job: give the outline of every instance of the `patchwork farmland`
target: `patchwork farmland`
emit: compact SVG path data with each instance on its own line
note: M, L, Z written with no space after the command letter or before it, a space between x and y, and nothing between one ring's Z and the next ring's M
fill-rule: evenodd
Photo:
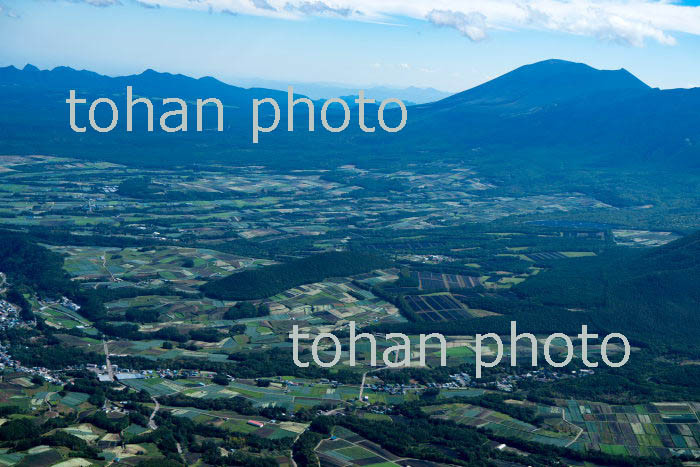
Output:
M655 403L630 406L621 406L579 401L567 401L563 409L565 419L584 431L575 444L615 454L623 454L666 457L672 454L677 455L681 454L700 455L700 421L698 417L698 403Z
M410 295L405 297L407 303L411 309L421 317L429 321L449 321L469 318L470 315L460 302L458 302L455 298L448 294L437 294L433 295Z
M417 271L413 271L411 275L414 279L418 281L418 289L425 291L448 291L458 289L472 288L481 285L480 279L477 277L454 274L447 274L431 272Z
M697 403L688 402L676 403L656 403L625 406L574 400L559 400L557 406L541 405L533 406L544 423L538 426L515 419L505 414L467 403L456 403L435 405L422 408L426 413L435 418L451 420L457 423L487 429L498 435L539 443L582 450L586 449L601 451L611 454L658 457L667 457L683 454L693 456L700 456L700 423L697 412L699 408Z
M366 465L386 467L407 465L403 463L399 464L402 459L372 442L342 427L336 426L330 439L323 440L315 450L322 465L342 467L354 465ZM418 465L435 465L422 460Z
M454 403L426 407L422 409L433 418L451 420L457 423L490 430L497 435L519 438L538 443L563 447L572 444L573 435L536 426L513 418L503 413L466 403Z
M270 264L272 261L262 261L251 258L237 256L206 249L174 247L111 248L75 246L50 247L55 251L66 255L65 268L76 279L98 282L118 282L124 280L145 285L160 285L166 282L171 282L185 288L191 288L201 284L205 280L224 276L238 270L263 264Z

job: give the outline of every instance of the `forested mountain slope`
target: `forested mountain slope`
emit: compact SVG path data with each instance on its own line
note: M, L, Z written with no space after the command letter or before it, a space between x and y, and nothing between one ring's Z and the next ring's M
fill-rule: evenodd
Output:
M22 154L43 153L115 160L135 164L156 164L213 160L231 163L252 162L276 165L302 162L307 165L330 166L359 161L399 160L405 162L452 158L467 160L524 160L542 162L549 165L650 168L700 168L700 89L659 90L651 88L625 70L605 71L562 60L548 60L520 68L477 87L433 103L409 107L406 127L398 133L364 133L359 129L357 108L352 109L349 128L341 133L328 133L320 122L321 101L315 107L316 132L310 134L305 104L295 107L295 132L287 132L286 94L275 90L238 88L208 77L197 79L149 70L137 75L114 78L63 67L43 72L30 65L21 70L12 67L0 68L0 97L5 105L0 118L0 136L7 152ZM125 118L111 133L74 133L69 129L66 99L71 88L90 100L105 95L113 99L124 117L127 85L133 86L135 96L153 98L156 112L155 131L146 133L143 108L134 110L134 133L125 132ZM158 117L164 110L160 100L166 97L180 97L193 104L196 98L216 97L224 101L225 132L195 132L194 107L190 110L188 133L166 134L159 129ZM278 129L265 135L260 144L251 144L252 98L274 97L281 107ZM367 126L378 126L376 105L368 105L365 113ZM340 105L331 105L328 118L336 128L342 121ZM261 107L261 125L269 125L273 118L271 105ZM385 110L386 123L394 127L399 120L398 108ZM205 128L214 128L212 108L205 110ZM107 105L98 107L98 120L108 123ZM79 118L81 126L87 122L87 105L83 105Z
M564 262L558 267L534 277L514 288L520 295L539 300L546 304L580 308L591 313L591 318L603 327L632 335L647 341L663 339L697 345L700 326L700 231L654 250L621 250L597 257L583 258L579 261Z

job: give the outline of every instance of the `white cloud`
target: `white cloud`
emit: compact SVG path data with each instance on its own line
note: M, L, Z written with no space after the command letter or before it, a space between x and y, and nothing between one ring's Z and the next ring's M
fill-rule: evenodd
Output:
M92 6L103 7L113 6L122 4L120 0L78 0L78 3L82 2ZM147 5L156 7L157 3L149 1L144 2L138 2L143 4L143 6Z
M487 37L486 26L486 16L478 12L471 12L466 14L460 11L444 10L431 10L425 18L433 24L440 27L444 26L453 28L457 30L463 35L474 41L481 41Z
M0 4L0 16L5 16L9 18L15 19L19 19L20 17L18 13Z
M611 3L605 4L601 2L576 2L563 6L552 0L539 5L533 2L521 6L527 15L526 24L536 28L580 35L592 36L604 40L619 42L635 46L643 46L646 40L651 39L665 45L675 45L676 41L665 29L656 24L649 18L645 19L634 13L634 8L622 8ZM696 8L687 11L696 15L700 15L700 9ZM632 2L640 5L646 2ZM667 5L673 8L679 8L675 5ZM695 32L700 34L700 28ZM671 27L667 29L679 30Z
M142 7L149 9L159 9L160 5L157 3L153 3L143 2L139 0L134 0L135 4Z
M284 7L287 11L300 13L311 16L316 15L323 15L327 14L344 17L348 17L353 13L353 9L348 7L342 6L337 7L328 5L326 2L316 0L318 1L287 2Z
M676 44L675 33L700 34L700 6L683 5L672 0L380 0L145 0L137 0L144 4L158 4L165 7L234 12L245 15L270 16L289 19L301 19L311 16L331 16L362 21L387 22L403 17L427 21L437 26L453 28L472 41L484 40L492 30L542 30L590 37L637 46L653 41L666 45ZM119 4L121 0L79 0L99 6Z
M261 9L265 10L276 11L276 7L275 9L267 0L251 0L251 1L255 7Z

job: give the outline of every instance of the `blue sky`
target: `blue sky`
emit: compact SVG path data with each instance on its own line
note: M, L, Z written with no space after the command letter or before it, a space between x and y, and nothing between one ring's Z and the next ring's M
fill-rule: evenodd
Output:
M42 68L66 65L112 75L138 73L147 68L196 76L211 75L228 82L255 77L285 81L331 82L353 85L431 86L443 90L459 92L522 65L551 57L583 62L599 68L615 69L624 67L652 86L666 88L700 86L700 8L697 1L678 2L649 0L359 0L339 1L257 0L0 0L0 66L31 63Z

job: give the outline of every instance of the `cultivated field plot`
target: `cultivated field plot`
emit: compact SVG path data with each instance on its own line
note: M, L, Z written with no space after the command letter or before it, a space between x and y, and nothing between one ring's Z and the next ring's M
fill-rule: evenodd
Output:
M233 382L227 388L228 391L236 392L235 394L249 399L255 407L264 407L273 406L284 407L290 410L297 410L304 407L323 406L334 406L340 403L340 394L336 394L331 390L329 386L320 385L317 387L292 387L288 388L282 385L277 385L270 387L262 388L237 382Z
M543 261L557 259L566 259L567 256L560 252L542 252L538 253L529 253L525 256L530 259L534 261Z
M93 442L101 437L107 432L97 428L93 425L89 424L79 424L81 425L65 428L63 428L63 431L89 442Z
M46 407L46 401L54 402L61 398L58 393L62 388L58 386L47 384L40 386L35 385L21 373L6 373L4 376L4 381L0 383L0 408L8 406L17 407L28 412ZM5 421L8 419L0 418Z
M185 391L187 388L183 380L174 381L158 377L153 378L141 379L131 379L123 381L124 384L138 391L144 390L153 396L169 395Z
M643 230L613 230L613 235L615 242L621 245L644 247L654 247L663 245L679 238L679 236L670 232L658 232Z
M223 313L228 307L228 302L223 302L218 300L203 298L190 299L177 296L163 295L149 295L148 289L144 289L143 294L137 297L123 299L106 303L106 307L109 312L122 313L131 308L149 312L152 316L153 322L158 321L162 323L170 321L183 321L190 320L199 322L208 320L211 314L218 312Z
M498 435L515 437L533 442L563 447L571 444L575 439L574 435L547 430L513 418L505 414L496 411L465 403L455 403L424 407L423 410L435 418L451 420L457 423L488 429Z
M405 322L395 306L375 296L371 293L353 284L350 279L341 279L330 279L323 282L304 285L287 290L270 298L265 301L271 312L269 319L275 333L279 327L282 332L291 330L291 324L298 324L302 327L337 326L345 324L349 321L354 321L359 326L380 322ZM370 280L386 276L378 273L367 276L364 280Z
M438 291L471 288L481 285L480 278L471 276L465 276L457 274L446 274L430 272L412 271L411 274L414 279L418 280L419 286L419 290L430 291Z
M422 408L430 416L472 426L486 428L500 435L519 438L531 442L581 449L599 450L610 454L665 457L683 454L699 456L700 426L696 407L691 403L657 403L629 406L615 406L606 404L572 400L558 402L559 406L537 405L537 411L545 420L545 425L540 427L515 419L502 413L465 403L442 404Z
M370 273L362 274L353 276L353 280L354 279L365 284L373 286L374 285L382 284L386 282L392 282L398 279L398 270L394 269L389 269L387 270L377 270Z
M16 452L9 452L9 448L0 449L0 465L7 466L11 466L16 464L20 462L26 455L26 453Z
M355 399L359 390L356 386L349 391L341 391L328 385L298 385L286 387L286 384L274 383L268 387L260 387L238 381L232 382L227 386L213 384L207 378L193 379L179 379L175 381L158 377L153 378L125 380L125 384L137 390L144 390L155 397L178 393L197 399L215 399L241 397L250 400L254 407L283 407L290 410L298 410L305 407L324 406L337 406L342 400ZM177 415L195 417L206 412L193 409L184 410Z
M572 400L562 403L566 420L585 430L576 444L582 444L591 449L598 449L608 453L666 457L675 454L685 454L700 456L700 423L697 413L698 407L692 403L657 403L629 406L620 406Z
M449 294L436 294L434 295L413 295L405 297L410 308L422 318L428 321L450 321L468 318L471 316L462 304Z
M523 256L524 258L529 259L535 262L540 261L556 260L560 259L575 258L594 256L596 256L595 252L586 251L561 251L559 252L551 252L529 253Z
M32 448L23 453L8 453L0 454L0 465L13 465L17 463L21 460L21 465L29 467L41 467L51 465L55 465L64 459L60 451L66 451L63 449L55 449L46 445L40 445ZM7 449L2 450L6 451Z
M227 360L229 354L221 353L217 353L215 348L210 351L203 350L193 351L182 349L173 349L165 351L158 349L153 349L134 352L134 354L147 358L165 360L183 358L193 358L211 361L217 361L222 362ZM133 343L144 342L145 341L136 341Z
M74 409L79 407L82 404L86 402L90 395L83 393L69 392L59 401L63 404Z
M337 466L350 466L355 465L370 466L398 466L397 462L400 458L377 445L342 427L335 427L333 430L333 435L331 439L323 440L315 450L318 455L322 465ZM433 465L423 463L419 465Z
M459 389L441 389L437 399L447 399L455 397L477 397L481 396L487 392L483 389L463 388Z
M294 438L300 434L308 427L308 423L286 422L274 422L258 416L246 416L227 411L209 411L192 408L171 408L170 410L172 415L181 417L185 417L199 423L207 423L237 433L251 433L261 437L269 439ZM252 419L263 423L264 427L258 427L247 422Z
M137 465L144 457L149 460L160 457L160 453L156 445L151 443L142 443L140 444L132 444L118 445L113 447L109 447L100 453L110 465L118 458L119 464L130 465ZM77 464L69 466L64 467L81 467L88 464Z
M264 426L264 427L256 429L253 433L257 436L268 439L296 438L301 433L305 430L308 425L289 422L282 422L273 424L269 423Z
M172 247L113 248L93 247L52 246L51 249L67 255L64 268L76 279L95 281L110 281L127 280L133 282L149 282L156 281L180 283L184 285L197 285L202 281L227 275L237 270L259 264L255 259L240 257L207 249Z
M48 301L44 302L37 302L38 309L35 312L43 317L47 325L59 329L72 329L77 327L88 333L94 332L91 328L91 323L81 316L74 310L56 301Z

